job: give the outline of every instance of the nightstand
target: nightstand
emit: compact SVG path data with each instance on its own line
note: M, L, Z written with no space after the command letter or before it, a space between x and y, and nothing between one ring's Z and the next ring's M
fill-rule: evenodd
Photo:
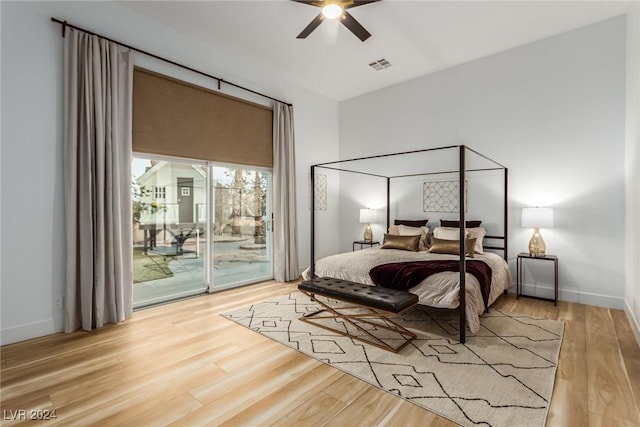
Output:
M521 296L525 297L538 299L548 301L553 301L555 306L557 305L558 295L558 257L553 255L537 256L533 256L528 253L519 253L517 256L517 264L516 268L517 272L517 299ZM528 259L553 262L554 266L554 298L547 298L523 294L522 290L522 282L524 274L522 264L524 259Z
M369 242L362 240L360 241L354 241L353 243L353 247L352 251L356 251L355 250L356 245L360 245L360 249L361 249L365 246L373 247L375 245L380 245L379 241L373 241Z

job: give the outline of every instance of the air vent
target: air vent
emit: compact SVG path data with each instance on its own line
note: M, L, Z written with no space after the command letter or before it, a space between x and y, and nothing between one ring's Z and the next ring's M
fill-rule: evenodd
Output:
M383 70L391 66L392 64L387 60L383 58L368 64L374 69L374 70L379 71Z

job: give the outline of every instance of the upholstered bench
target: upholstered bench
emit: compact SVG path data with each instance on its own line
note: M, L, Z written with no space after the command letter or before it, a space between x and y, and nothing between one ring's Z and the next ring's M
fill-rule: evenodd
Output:
M394 352L398 351L416 338L415 334L388 318L388 316L399 313L419 303L417 295L408 292L326 277L322 277L300 282L298 286L299 290L307 295L322 307L319 311L304 315L299 319L338 333ZM365 335L355 335L349 331L347 324L343 330L333 327L324 319L342 319ZM381 338L373 334L378 327L392 332L392 337ZM325 303L316 299L317 295L353 305L344 305ZM362 323L375 326L372 331L362 328ZM385 341L397 341L400 336L400 345L394 346ZM323 312L331 313L326 316L317 316ZM381 320L376 322L369 320L375 318Z

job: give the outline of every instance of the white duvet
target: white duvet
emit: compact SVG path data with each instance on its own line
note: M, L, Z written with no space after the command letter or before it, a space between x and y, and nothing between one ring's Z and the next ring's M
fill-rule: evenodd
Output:
M415 252L375 247L367 249L330 256L316 261L315 274L320 277L331 277L366 284L374 285L368 272L377 265L395 262L436 260L459 260L458 255L433 254L425 251ZM429 276L418 285L409 290L418 296L420 304L441 308L453 309L459 307L459 272L443 272ZM511 286L511 274L507 263L497 254L485 252L484 254L475 254L474 259L482 260L492 269L491 289L488 302L492 304L502 292ZM466 273L466 315L469 328L474 335L479 329L480 325L479 317L484 311L484 304L478 280L472 274ZM303 273L303 278L308 281L310 269L308 267Z

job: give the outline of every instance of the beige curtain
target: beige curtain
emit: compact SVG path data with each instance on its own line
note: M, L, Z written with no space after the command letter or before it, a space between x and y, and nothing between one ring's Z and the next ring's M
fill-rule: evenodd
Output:
M279 102L275 102L273 112L273 195L274 217L274 278L278 281L287 281L296 279L299 275L297 239L295 166L293 107Z
M67 254L66 253L65 331L70 332L78 328L89 330L100 327L106 323L123 321L132 311L132 291L131 170L131 99L132 67L128 52L122 52L117 45L79 31L67 29L64 50L64 169Z

